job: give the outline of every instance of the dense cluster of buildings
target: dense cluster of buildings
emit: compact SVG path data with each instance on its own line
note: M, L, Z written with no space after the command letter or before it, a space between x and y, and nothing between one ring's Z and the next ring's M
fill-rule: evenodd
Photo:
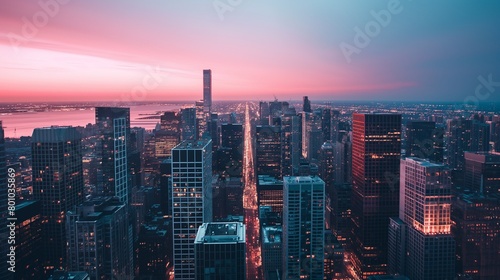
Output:
M30 140L30 153L17 161L7 160L3 130L0 128L0 184L7 186L8 177L19 183L17 195L23 198L16 201L16 273L9 272L7 259L1 262L0 279L134 279L247 279L248 242L260 243L260 279L500 279L500 117L496 115L446 116L416 117L403 112L357 113L335 110L326 105L313 106L308 97L304 97L301 111L286 101L260 102L254 123L243 123L237 113L217 114L212 103L212 79L210 70L203 70L203 99L193 106L162 114L154 131L130 127L130 109L120 107L95 107L95 124L87 128L57 127L36 128ZM248 236L243 197L247 186L244 180L245 145L255 146L255 165L256 199L258 206L260 236ZM7 190L0 193L1 239L7 241ZM244 139L244 125L252 126L252 139ZM30 183L23 182L27 165L31 169ZM10 247L1 243L2 257L6 257Z

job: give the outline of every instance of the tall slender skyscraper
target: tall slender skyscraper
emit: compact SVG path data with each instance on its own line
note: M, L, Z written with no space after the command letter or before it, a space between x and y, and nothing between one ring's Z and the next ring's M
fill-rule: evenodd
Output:
M281 161L281 170L282 176L290 176L294 175L293 173L294 167L298 167L301 152L300 139L300 120L296 113L295 108L288 108L281 116L281 148L282 152Z
M97 152L100 163L98 170L98 178L97 193L101 196L116 196L120 198L120 201L128 205L131 193L129 189L128 149L130 132L130 108L102 107L95 107L96 113L96 124L99 130L99 138L97 144Z
M398 215L399 199L399 183L401 147L401 115L395 114L362 114L354 113L353 118L352 171L353 175L352 201L352 209L351 215L352 223L352 247L354 252L352 261L356 274L361 278L365 279L372 275L385 274L387 270L387 238L389 218Z
M212 80L211 71L210 69L206 69L204 70L203 71L203 96L204 110L205 112L210 114L211 113L212 105Z
M257 175L269 175L277 178L281 178L281 132L279 126L260 126L259 124L256 128L256 167Z
M450 279L454 279L455 245L451 231L451 177L450 170L442 164L436 164L419 158L406 158L401 161L400 205L399 218L403 223L401 229L403 233L401 240L393 239L389 241L390 255L395 256L404 256L403 264L399 266L399 271L390 271L406 275L411 279ZM391 225L388 232L394 231L395 220L391 219ZM397 258L390 258L389 267L398 267L392 263ZM397 247L404 252L404 254L392 252ZM400 234L390 234L390 236L401 236ZM397 259L397 263L402 260Z
M284 177L283 204L284 202L283 217L283 275L282 279L313 279L322 280L324 273L323 269L324 263L324 231L325 217L324 213L325 209L325 182L316 176L312 177Z
M203 140L195 141L189 140L182 142L172 150L172 198L174 266L175 279L195 279L195 264L194 243L198 229L202 224L212 221L212 140Z
M66 240L65 219L66 211L83 202L84 194L81 136L74 127L51 127L47 128L36 128L33 133L32 140L32 155L33 195L35 199L40 201L41 205L43 250L44 254L44 267L46 271L65 268L66 250Z
M304 96L303 99L303 112L310 113L312 112L311 106L311 102L310 101L308 98L308 96Z
M185 108L181 109L181 118L180 125L181 137L181 141L188 140L192 140L196 139L197 124L196 123L196 108L192 107L190 108Z

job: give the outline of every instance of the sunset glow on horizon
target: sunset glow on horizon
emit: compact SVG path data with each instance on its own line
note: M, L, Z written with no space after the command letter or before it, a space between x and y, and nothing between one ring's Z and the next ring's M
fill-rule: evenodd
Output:
M339 46L343 43L354 44L357 27L363 29L376 19L372 15L387 8L387 2L355 3L344 1L321 1L279 4L262 1L245 1L220 15L211 1L195 4L190 1L160 3L152 1L69 1L65 0L19 1L0 0L0 97L2 102L31 101L109 101L121 98L125 95L140 96L132 101L165 100L196 100L201 98L203 69L213 69L213 100L242 100L267 98L274 95L282 99L299 99L305 94L315 99L360 100L461 100L475 91L478 76L493 73L497 70L499 40L495 32L498 20L489 5L464 10L465 2L422 3L403 1L399 3L400 13L392 15L389 23L370 38L369 44L351 55L349 62ZM427 23L418 20L422 12L432 10ZM478 25L484 34L477 34Z

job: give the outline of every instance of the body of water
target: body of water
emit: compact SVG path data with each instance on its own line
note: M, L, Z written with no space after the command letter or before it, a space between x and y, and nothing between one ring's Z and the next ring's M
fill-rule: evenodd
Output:
M55 125L60 126L85 126L90 123L95 124L95 111L93 107L89 109L79 109L63 111L29 112L6 114L0 114L0 119L3 123L5 133L5 137L12 137L31 136L33 132L34 128L47 127ZM138 105L130 106L131 122L131 127L143 127L146 129L153 129L160 119L140 119L151 115L160 112L176 110L185 106L192 106L192 104L165 105L151 104L146 105Z

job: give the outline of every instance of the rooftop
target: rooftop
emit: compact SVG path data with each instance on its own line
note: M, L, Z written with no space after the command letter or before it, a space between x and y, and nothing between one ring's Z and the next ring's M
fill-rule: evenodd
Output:
M245 227L242 223L236 222L217 222L215 223L205 223L200 226L195 240L195 244L220 243L245 243Z
M418 163L420 166L425 167L445 167L445 165L437 163L434 163L424 159L413 157L408 157L404 160L408 161L412 161Z
M187 149L202 149L209 145L211 142L211 140L207 140L203 139L204 140L186 140L182 142L173 148L174 149L178 150Z
M316 176L285 176L283 179L284 182L290 184L309 183L307 184L318 183L324 183L324 182L320 177Z

